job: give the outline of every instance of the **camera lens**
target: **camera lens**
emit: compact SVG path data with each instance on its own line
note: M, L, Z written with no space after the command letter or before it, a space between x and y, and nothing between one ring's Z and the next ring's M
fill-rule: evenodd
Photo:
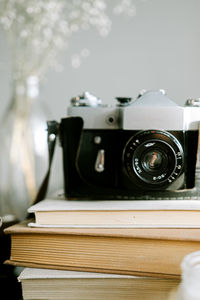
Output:
M178 178L183 170L183 151L182 147L180 143L171 133L163 131L153 130L149 130L147 131L143 131L132 137L130 139L127 143L124 149L123 158L124 165L130 179L135 183L143 188L150 189L163 189L167 188L170 184Z
M160 151L156 150L151 150L146 153L145 154L142 160L142 164L144 169L151 172L152 171L158 170L162 167L163 159L163 155Z

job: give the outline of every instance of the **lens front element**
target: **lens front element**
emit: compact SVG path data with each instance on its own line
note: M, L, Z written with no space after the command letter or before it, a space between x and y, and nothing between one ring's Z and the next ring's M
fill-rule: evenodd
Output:
M151 150L146 153L145 154L142 160L142 164L144 169L146 169L146 171L153 172L162 168L162 164L164 160L164 154L162 153L158 150Z

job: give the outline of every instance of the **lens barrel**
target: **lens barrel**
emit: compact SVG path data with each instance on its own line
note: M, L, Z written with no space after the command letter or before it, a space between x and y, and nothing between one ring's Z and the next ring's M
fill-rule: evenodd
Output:
M143 188L152 189L162 189L166 188L176 180L180 175L183 171L184 163L183 149L181 144L175 136L169 132L157 130L148 130L146 131L142 131L137 134L129 139L124 149L123 158L124 166L126 170L128 175L132 181Z

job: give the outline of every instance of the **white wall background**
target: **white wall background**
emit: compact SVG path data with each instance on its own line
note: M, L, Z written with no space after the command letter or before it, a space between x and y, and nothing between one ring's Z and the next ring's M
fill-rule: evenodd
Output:
M49 105L53 118L58 119L65 115L67 105L70 98L87 90L100 97L106 102L114 102L114 96L130 96L135 97L141 89L157 89L162 88L167 91L168 96L180 104L184 104L185 100L190 97L200 97L200 20L199 16L200 10L200 0L135 0L137 12L134 18L112 16L113 25L112 30L107 38L101 38L95 30L87 31L75 34L71 40L69 49L63 55L64 72L59 73L49 70L46 76L47 80L41 95L45 102ZM11 83L11 70L10 53L5 33L0 28L0 88L1 114L9 100ZM83 60L80 69L72 69L71 64L71 55L86 47L90 49L91 55Z

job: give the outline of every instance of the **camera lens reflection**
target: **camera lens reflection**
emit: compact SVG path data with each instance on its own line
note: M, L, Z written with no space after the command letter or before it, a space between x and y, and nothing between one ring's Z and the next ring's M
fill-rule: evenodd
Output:
M163 159L162 154L158 151L148 151L150 152L146 153L143 159L143 164L146 169L151 170L159 169L162 165Z

